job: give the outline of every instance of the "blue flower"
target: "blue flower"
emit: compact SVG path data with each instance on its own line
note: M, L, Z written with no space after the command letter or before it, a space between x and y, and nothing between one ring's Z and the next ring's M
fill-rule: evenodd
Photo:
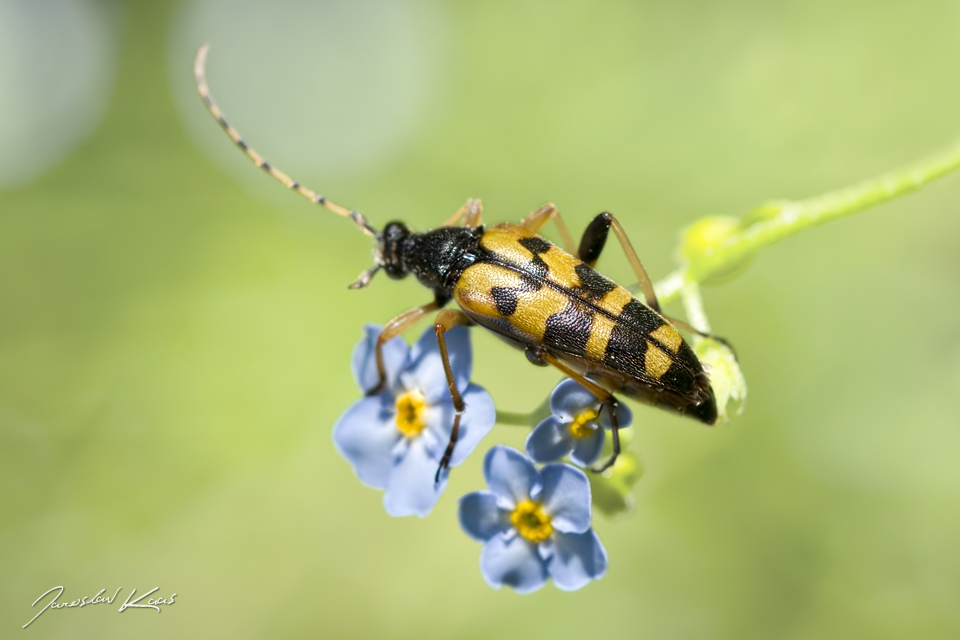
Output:
M333 429L333 439L338 452L350 463L361 482L373 488L385 490L384 507L391 516L427 516L447 485L447 471L435 484L435 475L448 443L455 415L434 330L430 326L411 348L399 337L386 342L383 351L387 380L382 391L357 401L341 415ZM472 351L466 327L457 327L444 334L453 373L467 407L461 419L459 435L449 466L456 466L464 461L495 423L496 413L492 398L483 388L469 382L472 365ZM381 327L367 324L364 337L354 350L352 360L354 378L363 392L374 388L379 381L374 350Z
M568 455L575 464L585 468L594 463L600 456L603 449L606 429L611 429L609 410L601 412L601 404L594 394L572 379L564 379L553 391L550 398L551 415L539 423L528 436L525 447L527 453L537 464L557 461ZM619 404L617 411L618 426L623 429L632 423L632 412L623 404Z
M607 568L607 554L598 537L591 527L591 501L589 483L583 472L567 464L548 464L538 471L531 460L515 449L496 444L487 454L484 463L484 472L489 491L474 492L461 497L459 505L460 525L467 535L485 544L480 557L481 572L487 583L497 589L506 584L521 594L542 588L549 574L557 588L569 591L580 589L589 582L604 576Z

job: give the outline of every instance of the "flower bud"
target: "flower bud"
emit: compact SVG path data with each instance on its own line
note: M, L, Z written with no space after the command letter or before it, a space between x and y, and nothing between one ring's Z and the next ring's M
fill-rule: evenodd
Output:
M716 252L730 238L741 230L740 220L734 216L706 216L682 230L680 245L678 249L678 259L691 265L695 270L699 263L710 262ZM751 252L707 277L703 282L707 284L718 284L733 278L749 265L756 252Z
M738 415L742 412L747 393L746 383L736 358L731 349L719 341L707 338L694 338L694 351L707 370L714 393L718 410L718 416L723 419L727 419L731 411L735 410Z

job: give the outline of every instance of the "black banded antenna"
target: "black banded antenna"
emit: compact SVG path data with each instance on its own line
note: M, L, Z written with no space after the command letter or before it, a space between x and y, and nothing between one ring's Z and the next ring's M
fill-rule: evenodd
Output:
M348 209L328 200L323 196L304 186L266 161L260 154L248 146L237 130L229 124L212 98L205 77L205 67L208 45L204 45L199 48L194 61L194 73L198 92L209 112L232 140L255 164L287 187L295 191L312 202L319 205L340 216L350 219L367 235L378 239L379 234L369 223L363 215L357 211Z

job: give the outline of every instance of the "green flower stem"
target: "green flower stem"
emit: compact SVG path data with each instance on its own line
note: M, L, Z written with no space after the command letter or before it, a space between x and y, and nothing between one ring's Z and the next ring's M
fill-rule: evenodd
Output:
M496 417L496 423L499 424L517 426L531 426L529 420L530 414L503 411L497 410Z
M813 226L856 213L915 191L929 183L960 168L960 144L948 151L906 167L854 185L801 201L776 201L762 205L742 218L738 230L728 236L718 245L706 248L703 253L690 259L689 263L667 276L656 288L661 303L669 302L680 295L685 283L693 282L698 283L749 259L758 248L771 245Z
M655 284L655 292L660 303L666 303L676 298L686 281L683 270L677 270L667 276L662 280ZM634 292L639 292L639 285L633 285L628 288Z
M684 307L686 318L690 325L699 331L708 334L712 332L704 307L699 285L695 282L689 280L680 290L681 301Z
M497 411L497 424L533 427L550 415L549 394L540 405L532 411L528 413L517 413L513 412Z

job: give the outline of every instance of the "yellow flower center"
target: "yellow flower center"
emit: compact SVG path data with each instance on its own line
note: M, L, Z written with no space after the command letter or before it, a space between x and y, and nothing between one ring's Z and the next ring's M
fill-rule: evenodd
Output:
M417 390L412 390L398 397L396 401L396 424L399 431L408 438L417 437L425 427L424 417L426 405L423 395Z
M593 433L595 429L589 427L588 423L595 421L599 414L599 412L591 408L585 410L576 416L570 426L570 430L573 436L577 438L584 438L589 436Z
M522 537L534 543L539 543L549 538L553 531L550 518L543 510L541 504L527 500L517 505L510 517L512 523Z

